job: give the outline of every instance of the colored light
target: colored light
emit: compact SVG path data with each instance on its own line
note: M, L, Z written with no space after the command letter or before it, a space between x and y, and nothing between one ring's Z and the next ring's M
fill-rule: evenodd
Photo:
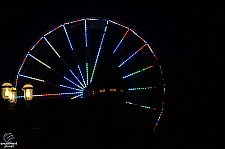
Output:
M85 20L92 20L93 21L98 20L100 19L94 18L88 18Z
M70 71L75 78L76 78L83 88L85 88L83 84L81 82L76 76L71 69Z
M114 54L122 42L124 38L125 38L129 31L129 29L128 29L122 38L117 46L113 52Z
M28 55L30 56L37 61L48 68L50 69L52 68L40 60L30 54Z
M143 87L141 88L128 88L129 91L142 90L148 90L153 88L151 87Z
M72 90L83 91L83 88L82 90L80 89L75 88L66 86L64 85L60 85L60 87L62 87L67 88Z
M99 56L102 46L106 32L108 24L108 19L107 21L107 25L105 27L104 31L100 45L97 56L95 62L94 66L91 77L90 82L91 84L95 71L98 60Z
M85 18L85 43L87 49L87 22Z
M19 76L31 79L42 82L46 82L43 80L32 77L27 76L19 74L18 73Z
M74 50L69 37L67 31L65 27L65 25L63 25L63 27L67 37L67 39L72 50Z
M88 75L88 63L86 63L86 76L87 86L89 84Z
M85 87L86 87L86 84L84 79L79 65L78 64L78 68L80 73Z
M153 67L154 66L149 66L149 67L142 69L130 74L123 77L124 80L126 78L134 75L144 71Z
M76 86L82 89L84 89L78 85L66 77L64 75L64 78Z
M83 96L83 94L80 94L80 95L72 97L71 99L73 99Z
M133 105L137 106L136 105L146 109L150 109L152 108L148 106L135 104L131 102L126 101L127 104Z
M44 35L45 36L46 36L60 28L62 25L59 25L59 26L53 29Z
M114 24L122 27L125 28L130 29L128 27L114 21L110 20L108 21Z
M121 67L123 65L135 55L140 51L146 46L146 44L141 47L134 53L123 62L117 67Z
M48 44L58 57L60 58L60 56L54 48L46 38L44 36L44 38Z
M26 60L28 56L28 54L27 54L24 59L18 71L18 75L19 74Z
M131 32L132 32L140 39L145 43L147 44L147 41L146 41L134 31L131 29L130 28Z

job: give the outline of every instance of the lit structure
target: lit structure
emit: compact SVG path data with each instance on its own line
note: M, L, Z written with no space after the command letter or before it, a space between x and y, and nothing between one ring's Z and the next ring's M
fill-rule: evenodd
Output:
M45 90L33 96L39 98L46 97L50 98L59 97L69 97L72 99L93 97L98 95L102 96L108 94L116 95L117 93L126 95L126 103L128 106L139 105L134 107L139 107L153 111L159 111L158 116L155 120L155 129L163 113L164 107L165 84L161 66L154 51L147 40L139 33L129 26L114 20L106 18L89 17L87 18L80 18L64 22L56 26L45 33L29 48L20 65L14 81L16 89L21 80L29 80L29 82L40 84L39 90L41 90L42 85L48 85L57 89L49 91L50 90ZM113 74L120 73L120 78L126 82L126 87L114 86L100 86L96 88L95 83L102 77L107 76L107 79L116 82L122 82L114 80L110 75L101 74L105 72ZM38 67L33 73L32 70L26 71L27 64L32 61ZM116 68L118 71L111 70L111 63L107 66L101 67L109 61L115 62ZM52 55L46 58L46 56L41 54L43 46ZM155 95L151 94L155 91L160 94L154 102L154 98ZM16 98L26 98L29 102L25 92L24 96L21 95ZM9 98L8 93L9 89L3 94ZM57 39L59 36L65 39L61 40ZM49 76L48 72L55 76ZM143 100L145 96L147 102ZM39 75L42 73L47 73L43 75ZM66 67L62 69L58 67ZM31 93L27 92L27 96ZM107 58L104 57L108 54ZM63 41L61 46L61 41Z

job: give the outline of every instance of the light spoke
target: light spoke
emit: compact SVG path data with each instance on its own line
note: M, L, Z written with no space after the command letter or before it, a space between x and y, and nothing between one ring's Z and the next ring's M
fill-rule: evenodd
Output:
M73 84L78 87L82 89L83 89L83 88L72 81L66 77L64 75L64 79L65 79Z
M146 90L150 90L154 88L157 88L155 87L141 87L139 88L128 88L128 91L135 91Z
M106 32L108 24L108 20L107 19L107 23L104 29L104 31L101 41L99 49L97 55L94 66L91 77L90 82L91 84L95 71L99 56L102 46Z
M45 82L45 80L40 79L32 77L19 74L18 73L19 76L30 79L42 82Z
M76 50L74 50L74 47L73 46L71 42L70 38L66 29L65 25L63 25L64 30L66 34L68 42L69 42L70 47L72 51L75 51L75 52L76 53ZM75 54L75 58L76 60L77 58L79 65L80 63L80 61L78 56L77 55L77 54ZM84 85L81 86L86 86L85 82L84 81ZM80 81L76 78L78 77L74 77L79 81L80 84ZM81 74L81 70L79 68L79 70ZM84 19L80 20L80 21L84 21L82 20ZM86 23L86 20L85 21ZM82 78L83 78L83 77L82 76ZM74 53L73 53L73 54L74 54Z
M146 45L147 44L144 45L141 47L134 53L123 62L117 67L121 67L123 65L134 56L143 49Z
M130 102L126 101L126 105L127 104L143 107L142 108L150 109L156 111L158 109L154 108L151 108L153 107L143 105L137 104Z
M80 89L79 89L67 86L63 85L60 85L60 87L61 87L73 90L82 91L84 90Z
M48 68L51 69L51 67L46 64L32 55L31 54L27 54L37 61Z
M88 70L89 66L88 68L88 63L86 63L86 76L87 86L89 83L89 81L88 78L89 80L88 75Z
M73 72L71 69L70 71L72 74L77 80L81 85L84 89L85 87L77 77Z
M45 36L44 38L48 44L58 57L60 58L60 55L58 53L47 39Z
M87 49L87 22L85 18L85 45Z
M115 53L122 42L128 33L129 31L129 29L128 29L120 41L115 49L114 49L113 53Z
M73 99L83 96L83 94L81 94L76 96L75 96L70 99Z
M124 79L139 73L149 69L153 67L154 66L151 66L144 68L135 72L125 76L122 78Z
M78 67L80 73L85 87L86 87L86 85L85 81L83 77L83 75L81 71L79 64Z
M71 48L71 50L74 50L69 37L67 31L65 27L65 25L63 25L63 27L67 37L67 39Z
M41 97L52 96L56 96L69 95L75 95L83 93L81 92L71 92L69 93L61 93L47 94L43 94L33 95L33 97ZM17 96L17 98L24 98L24 96Z

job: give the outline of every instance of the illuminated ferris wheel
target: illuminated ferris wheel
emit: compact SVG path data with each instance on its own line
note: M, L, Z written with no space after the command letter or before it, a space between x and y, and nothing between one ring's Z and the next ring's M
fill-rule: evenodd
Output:
M67 21L54 27L42 35L29 49L25 55L18 69L15 79L14 84L17 89L21 83L30 82L37 88L34 92L34 99L64 97L68 97L72 99L81 98L93 98L99 95L108 93L112 95L117 93L125 94L124 97L128 106L138 107L153 112L157 115L154 128L156 127L163 113L164 107L165 84L161 66L158 61L158 59L153 50L145 38L132 28L122 23L111 19L105 18L89 17L91 18L81 18ZM23 97L19 95L18 99Z

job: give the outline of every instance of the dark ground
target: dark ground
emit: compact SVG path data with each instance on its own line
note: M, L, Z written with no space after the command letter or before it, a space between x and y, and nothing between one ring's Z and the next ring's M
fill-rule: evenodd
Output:
M109 17L123 22L132 26L145 36L155 48L160 57L164 72L167 86L167 98L165 102L165 114L157 132L153 134L146 132L145 135L150 138L141 140L139 136L135 138L132 145L139 138L140 142L144 140L149 144L148 148L155 145L162 145L168 148L170 145L182 148L198 148L209 147L213 148L220 147L222 135L221 131L222 126L221 119L222 115L223 83L223 71L224 65L222 55L224 44L222 40L224 37L224 13L222 12L224 3L219 1L207 2L186 2L182 1L178 3L169 2L165 3L151 1L148 5L145 1L127 2L123 1L103 2L78 2L74 4L70 3L56 2L52 3L48 2L32 4L33 2L22 1L18 2L8 1L1 1L0 7L1 25L0 29L1 33L0 47L1 82L7 78L12 80L19 64L26 51L33 42L43 33L50 28L59 23L73 18L85 16L105 16L105 7L109 8L107 12ZM57 117L48 117L44 114L43 118L47 124L45 130L43 127L42 131L52 131L48 135L57 136L55 130L64 134L64 131L58 127L51 126L48 120L61 122L56 113L62 110L52 108L52 115ZM86 145L85 139L91 141L83 136L77 138L80 145ZM70 132L66 132L64 136L58 134L60 138L66 138ZM6 129L1 121L1 129L4 133ZM77 132L83 129L76 128ZM48 144L45 138L43 143ZM1 119L6 119L3 115ZM102 137L106 140L112 140L106 138ZM118 141L117 137L112 137Z

